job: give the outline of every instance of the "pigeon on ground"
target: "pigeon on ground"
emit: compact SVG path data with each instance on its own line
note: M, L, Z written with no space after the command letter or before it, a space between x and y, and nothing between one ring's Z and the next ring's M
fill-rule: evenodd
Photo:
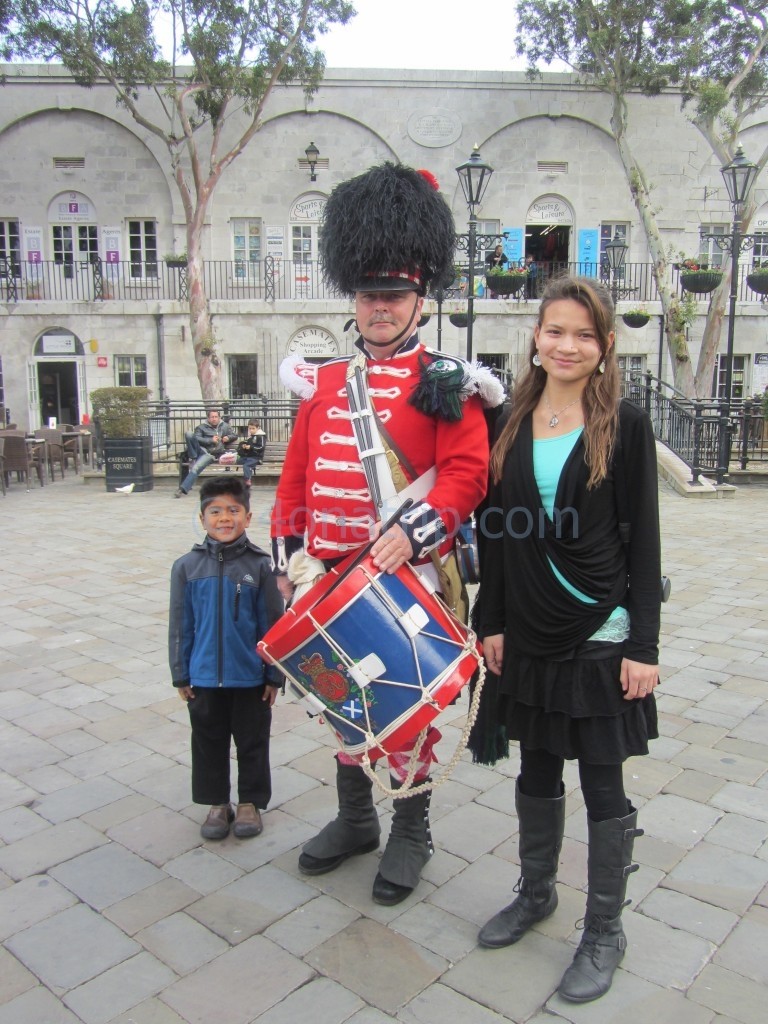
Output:
M115 488L115 493L128 494L132 493L136 484L132 482L122 487Z

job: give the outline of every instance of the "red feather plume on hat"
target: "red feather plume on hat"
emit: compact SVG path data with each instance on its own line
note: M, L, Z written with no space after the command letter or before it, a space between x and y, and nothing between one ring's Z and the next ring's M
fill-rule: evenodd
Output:
M430 185L435 191L439 191L439 182L434 174L426 169L420 168L418 172Z

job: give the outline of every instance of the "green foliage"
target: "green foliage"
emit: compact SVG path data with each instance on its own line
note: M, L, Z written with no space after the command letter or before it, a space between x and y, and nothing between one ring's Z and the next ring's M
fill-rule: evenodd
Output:
M517 266L503 267L497 265L485 271L486 278L519 278L528 276L528 268Z
M97 423L103 437L120 438L140 436L147 433L145 404L151 393L147 387L106 387L92 391L90 396L94 421Z

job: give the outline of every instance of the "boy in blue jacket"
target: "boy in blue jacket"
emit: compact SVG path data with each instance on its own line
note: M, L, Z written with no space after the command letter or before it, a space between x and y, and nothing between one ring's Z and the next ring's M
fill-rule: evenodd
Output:
M192 801L212 805L200 832L204 839L224 839L234 820L234 834L240 838L259 835L263 829L259 808L266 808L271 796L269 753L271 710L282 680L279 670L265 664L255 650L258 642L283 613L283 605L270 565L270 556L250 541L245 532L251 520L249 493L240 479L205 480L200 491L201 519L207 538L174 563L171 574L169 630L169 660L173 684L188 707L192 731ZM238 802L236 814L230 804L230 740L234 739L238 765Z

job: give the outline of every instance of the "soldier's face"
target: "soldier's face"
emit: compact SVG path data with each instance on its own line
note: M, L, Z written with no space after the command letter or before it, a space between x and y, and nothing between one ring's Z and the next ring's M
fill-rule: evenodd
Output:
M378 292L356 292L355 310L358 327L365 341L371 345L378 357L385 358L393 353L403 341L407 340L415 329L421 315L424 299L414 291L388 291Z

